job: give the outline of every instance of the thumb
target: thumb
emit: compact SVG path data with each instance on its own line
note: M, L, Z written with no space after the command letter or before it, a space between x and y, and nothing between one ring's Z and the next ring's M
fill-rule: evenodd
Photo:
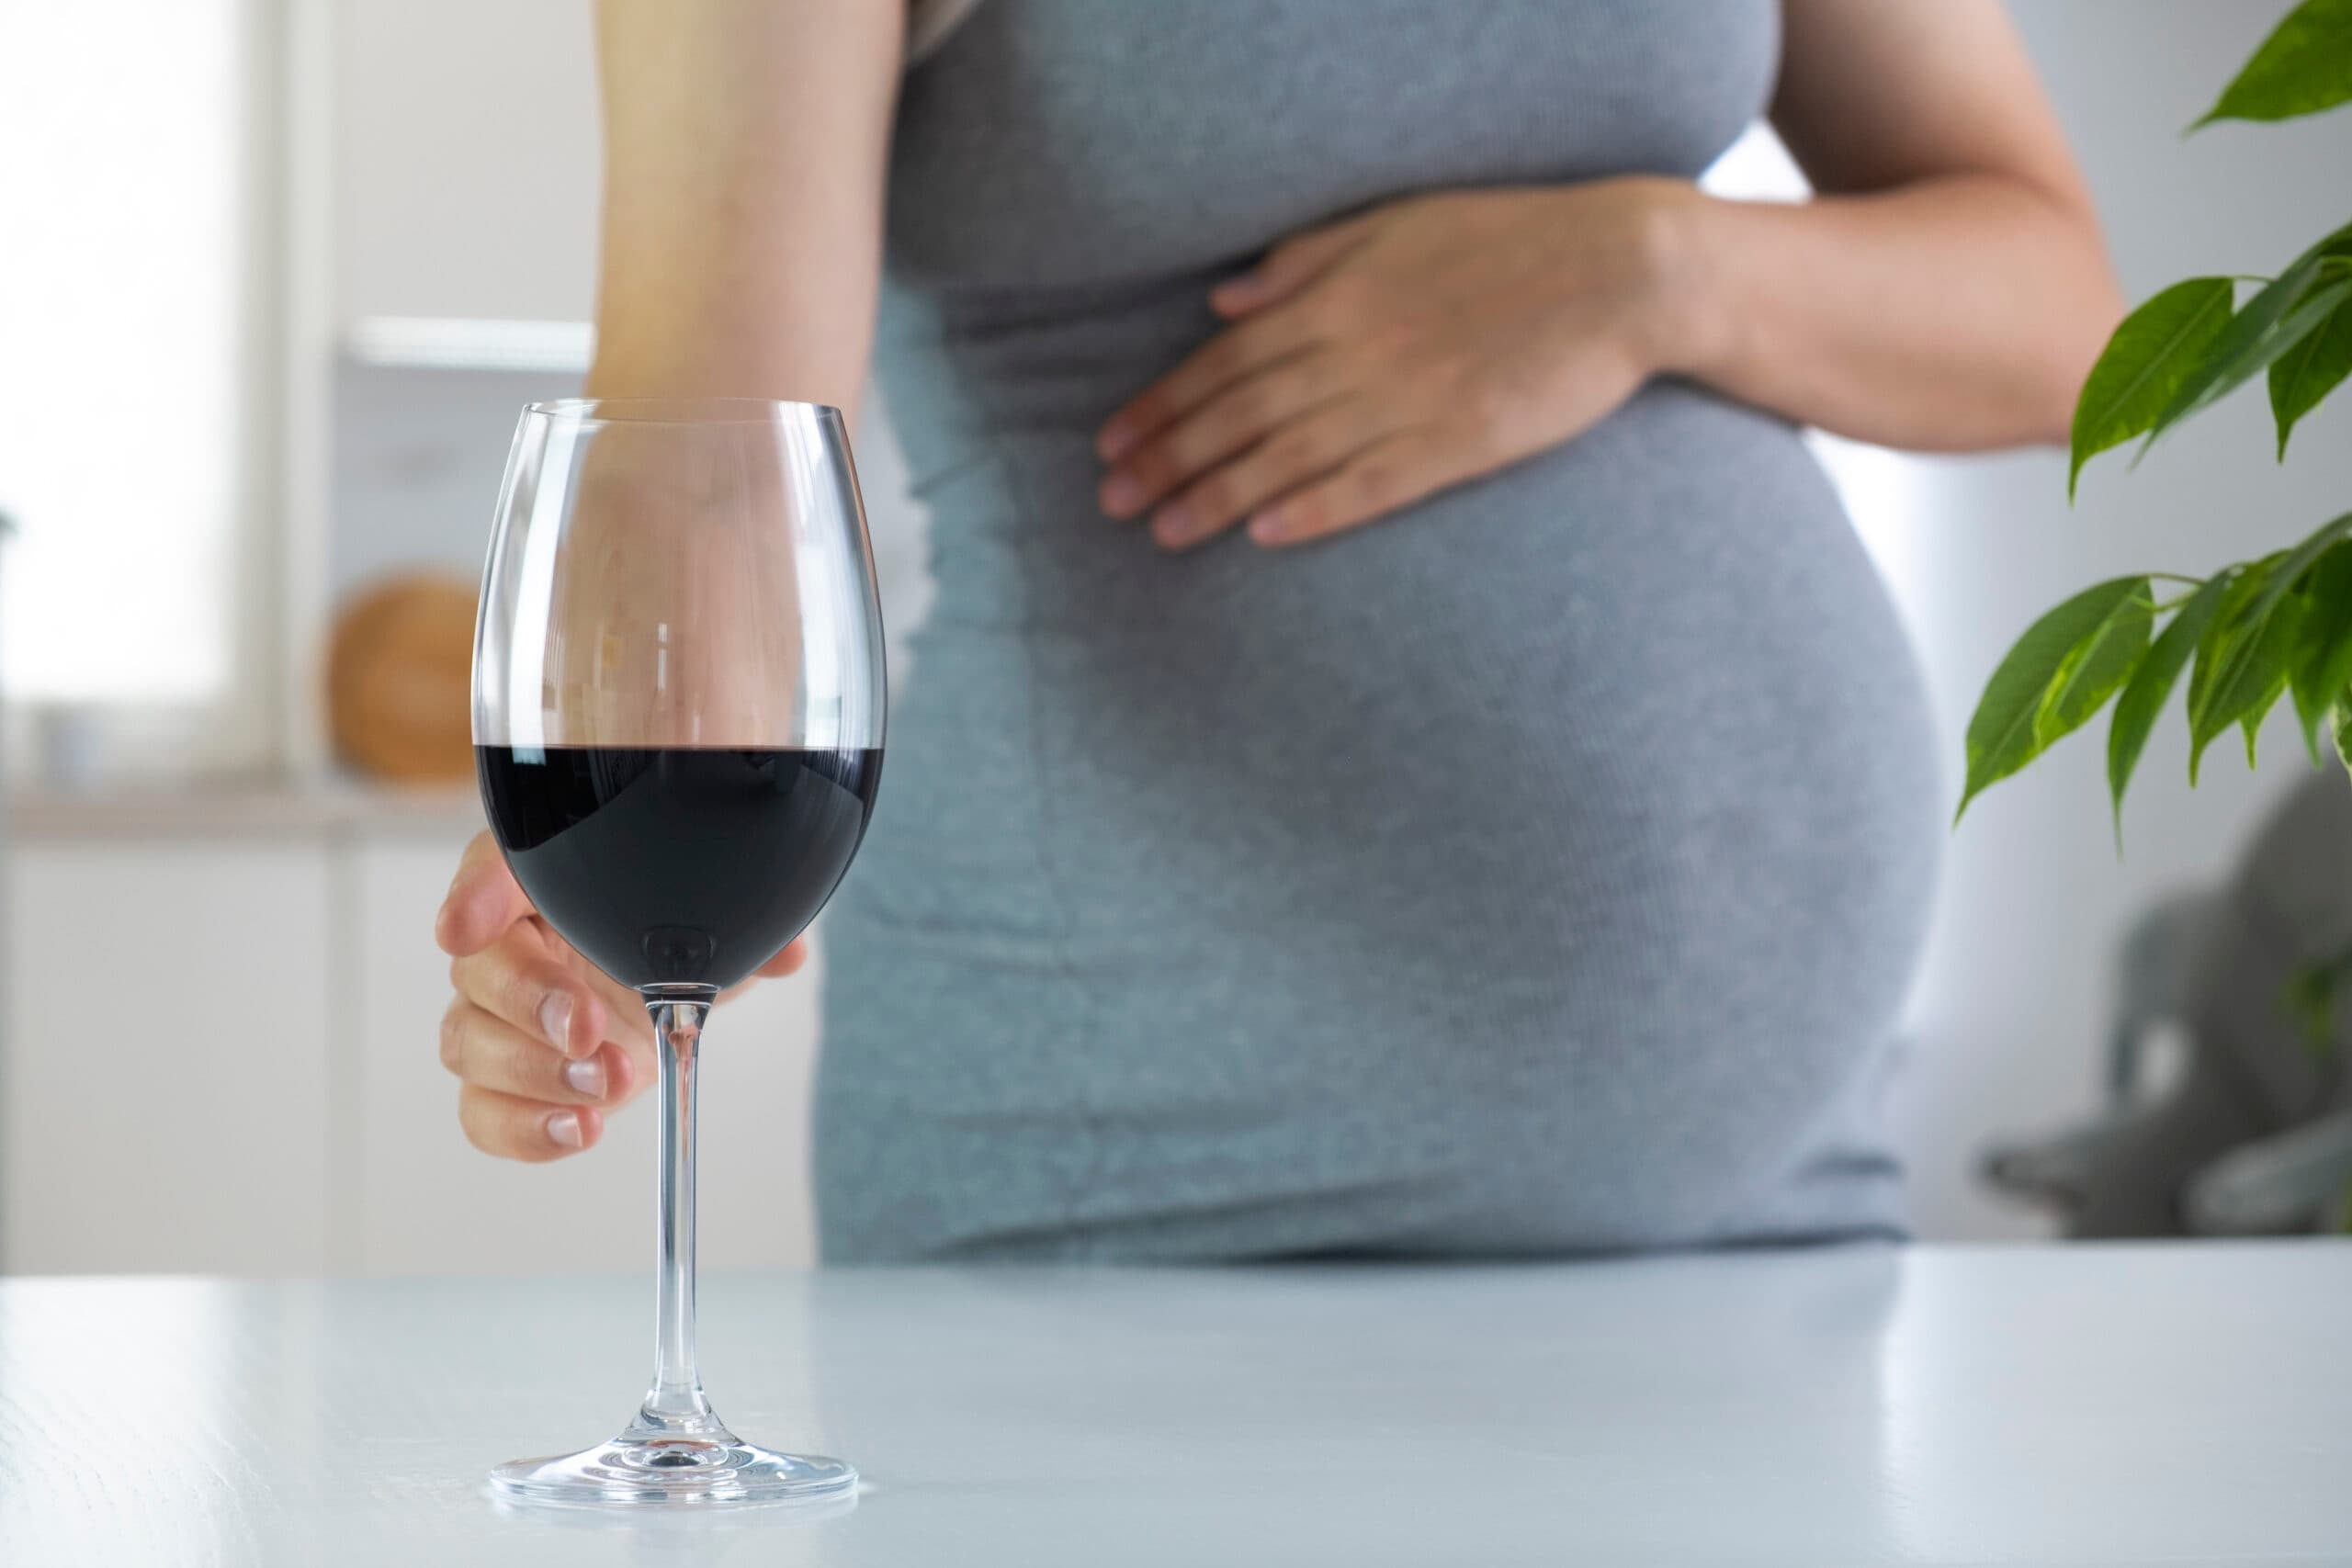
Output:
M1249 314L1295 294L1369 238L1367 219L1356 218L1305 231L1272 248L1255 267L1217 286L1210 295L1211 308L1227 320Z
M533 913L533 906L514 877L492 836L486 831L476 835L467 847L450 887L435 918L435 942L451 956L466 956L489 947L517 921Z

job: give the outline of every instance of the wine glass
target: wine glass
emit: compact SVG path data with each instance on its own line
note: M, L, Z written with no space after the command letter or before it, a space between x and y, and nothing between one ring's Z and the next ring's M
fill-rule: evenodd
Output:
M541 918L598 967L643 996L658 1036L660 1156L655 1375L637 1418L609 1442L573 1454L501 1464L492 1476L502 1494L542 1503L702 1506L843 1496L855 1487L855 1470L838 1459L775 1452L738 1439L718 1418L699 1384L695 1348L695 1064L710 1005L797 937L827 900L859 847L878 784L886 716L882 632L871 557L847 434L839 411L816 404L720 399L565 400L530 405L519 420L485 569L475 647L473 729L481 789L495 840Z

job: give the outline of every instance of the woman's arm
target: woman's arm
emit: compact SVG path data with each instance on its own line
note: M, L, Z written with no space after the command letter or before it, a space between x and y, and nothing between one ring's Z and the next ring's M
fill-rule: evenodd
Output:
M1228 328L1112 415L1099 434L1104 511L1117 518L1145 518L1160 545L1184 549L1244 521L1259 544L1301 544L1360 524L1579 435L1659 373L1683 374L1768 409L1858 438L1917 448L1959 449L2064 438L2075 392L2120 312L2093 217L2063 140L1996 0L1788 0L1783 76L1773 116L1823 197L1797 207L1713 199L1682 180L1639 175L1570 186L1447 191L1408 197L1291 238L1209 298Z
M771 0L601 0L598 20L606 156L598 351L588 389L594 396L755 396L852 405L864 378L878 268L884 159L898 74L902 6L876 0L783 5ZM454 996L440 1030L440 1059L460 1080L458 1120L469 1141L487 1153L531 1162L561 1158L598 1142L605 1116L653 1082L652 1038L639 998L599 973L540 920L486 833L469 845L435 922L437 942L451 956ZM797 941L760 972L773 977L797 968L807 950Z
M2121 310L2087 194L2007 17L1995 0L1890 4L1883 0L1786 0L1784 62L1772 122L1820 196L1804 206L1701 199L1685 205L1665 247L1671 265L1686 267L1682 340L1666 352L1670 366L1750 401L1858 439L1909 448L1960 450L2065 438L2076 391Z
M879 267L885 164L899 73L905 6L892 3L776 4L772 0L600 0L598 17L605 158L598 349L588 389L592 396L741 395L853 405L865 377Z

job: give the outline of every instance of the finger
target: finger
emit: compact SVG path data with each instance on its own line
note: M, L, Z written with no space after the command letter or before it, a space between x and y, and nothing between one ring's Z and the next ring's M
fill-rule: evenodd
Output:
M1371 237L1370 218L1359 217L1306 231L1273 247L1256 266L1218 285L1209 295L1212 310L1227 320L1236 319L1292 296Z
M806 938L801 938L789 944L750 976L721 992L718 999L722 1003L730 1001L761 984L763 979L789 976L803 966L807 958Z
M1335 472L1351 457L1394 432L1401 416L1384 417L1370 399L1345 398L1328 404L1275 432L1238 457L1188 487L1155 514L1150 526L1154 540L1167 549L1182 549L1204 541L1287 494Z
M1259 512L1249 524L1250 536L1261 546L1283 547L1306 543L1360 525L1403 507L1495 465L1477 461L1474 438L1439 427L1422 427L1411 433L1388 436L1356 453L1336 471Z
M445 1012L440 1037L440 1055L443 1066L467 1082L552 1105L616 1105L628 1101L647 1078L642 1068L621 1045L607 1043L580 1060L564 1057L543 1041L459 998Z
M1293 312L1273 312L1254 317L1225 330L1113 414L1097 434L1097 453L1106 462L1114 462L1150 435L1224 388L1306 344L1312 325ZM1105 495L1104 505L1115 516L1132 515L1136 507L1120 508L1114 503L1122 499Z
M807 964L809 953L808 940L805 935L796 939L755 972L758 976L773 978L785 977L796 973Z
M797 974L802 964L809 961L809 938L796 935L775 956L719 993L719 1001L732 1001L762 980L779 980L789 974Z
M459 1089L458 1120L467 1140L484 1154L539 1164L564 1157L594 1146L602 1134L602 1112L592 1107L556 1106L467 1083Z
M568 1057L583 1058L617 1032L612 1027L621 1021L605 997L572 965L560 960L526 925L488 949L452 961L450 982L462 998L508 1024L526 1032Z
M1106 477L1099 493L1105 511L1114 516L1134 516L1198 478L1201 474L1340 392L1343 371L1335 355L1309 350L1296 353L1227 388L1134 448Z
M642 994L615 979L593 964L549 927L545 919L535 915L512 928L512 937L522 953L554 963L575 985L582 986L605 1006L602 1037L605 1040L650 1049L654 1035Z
M443 951L456 956L481 951L518 920L533 912L530 902L514 877L491 833L479 832L469 843L435 920L435 939Z

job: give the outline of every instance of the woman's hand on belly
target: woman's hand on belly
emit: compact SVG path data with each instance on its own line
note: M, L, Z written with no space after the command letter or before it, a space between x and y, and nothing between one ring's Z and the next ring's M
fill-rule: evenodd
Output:
M1099 499L1113 518L1144 517L1160 546L1188 548L1243 521L1260 545L1300 544L1366 522L1573 437L1614 410L1671 359L1676 212L1702 198L1684 181L1634 175L1572 186L1449 192L1409 197L1294 237L1210 295L1212 309L1233 324L1113 415L1098 434L1098 451L1110 465Z

